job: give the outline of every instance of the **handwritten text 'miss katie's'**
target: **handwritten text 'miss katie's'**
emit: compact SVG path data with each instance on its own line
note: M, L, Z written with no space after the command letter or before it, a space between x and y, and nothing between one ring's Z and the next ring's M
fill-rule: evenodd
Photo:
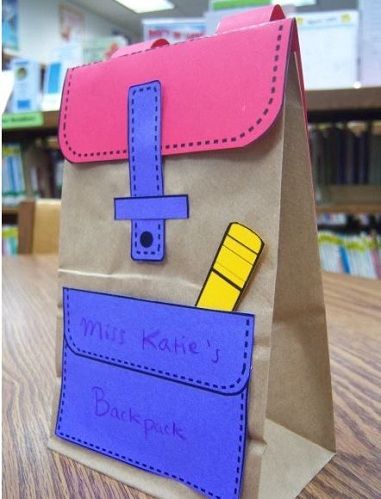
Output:
M194 357L200 355L206 356L207 360L215 365L220 361L221 355L221 350L208 339L202 341L196 341L184 335L174 336L170 336L157 329L149 331L143 328L139 331L137 336L128 334L128 330L120 327L83 317L80 319L80 330L84 337L93 337L101 342L111 343L119 347L128 346L129 342L137 338L139 342L141 350L155 352L162 355L183 356Z

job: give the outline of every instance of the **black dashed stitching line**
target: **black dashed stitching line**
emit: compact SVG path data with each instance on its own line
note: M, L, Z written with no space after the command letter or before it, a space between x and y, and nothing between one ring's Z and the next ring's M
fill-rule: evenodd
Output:
M66 394L66 379L67 357L67 353L65 345L63 345L64 353L64 359L62 377L62 390L60 404L59 419L59 423L56 430L60 436L67 439L78 443L82 446L89 446L93 449L116 457L116 458L158 473L163 476L170 476L175 479L187 484L200 491L218 499L221 499L221 497L193 483L188 481L181 477L151 466L141 462L127 457L116 452L85 441L77 437L68 434L61 431L61 423L63 415L63 411ZM240 433L239 438L236 473L234 495L238 493L239 478L241 474L243 462L242 454L244 425L240 424L239 429ZM67 320L67 326L70 339L72 340L70 329L70 292L66 289L66 298L65 309ZM244 406L243 401L247 388L241 393L240 412L240 420L242 423L244 416ZM247 340L250 330L246 328L245 337ZM250 323L250 319L246 319L246 325L249 329Z
M237 464L235 482L234 495L238 494L239 484L239 479L241 474L240 472L243 465L243 444L242 446L243 439L244 425L240 424L239 426L240 430L238 441L238 445ZM244 415L245 406L243 402L244 400L245 391L241 392L240 411L240 421L243 421Z
M65 346L63 345L64 352L63 359L64 359L63 366L62 386L62 390L59 417L59 421L57 426L57 430L60 431L63 414L63 410L64 402L66 394L66 372L67 356Z
M67 110L72 76L74 71L84 67L105 62L106 61L95 61L95 62L88 64L71 68L69 71L68 86L65 98L65 106L63 124L64 133L63 134L65 143L71 153L76 156L82 154L85 156L89 153L92 157L97 152L80 153L72 149L67 139L66 127L67 115ZM199 41L208 38L212 38L215 36L224 36L224 34L219 34L206 37L200 37L189 40L185 42L180 42L170 45L165 45L135 52L131 54L127 54L121 57L128 57L153 50L163 49L169 47L171 47L192 41ZM276 39L277 43L275 47L275 52L279 51L281 47L282 35L282 31L285 25L281 24L277 27L279 32ZM178 144L167 144L162 145L162 149L168 150L177 148ZM278 65L274 65L273 70L272 83L276 83L277 79L275 74L278 70ZM188 143L188 147L200 146L199 142L191 142ZM123 150L120 156L117 151L116 154L120 159L124 159L123 156L127 151ZM230 142L235 142L238 138L235 136L229 138ZM279 56L275 53L274 57L275 61L278 61ZM213 144L219 144L219 139L214 139ZM228 139L220 139L222 143L227 143ZM209 145L211 141L206 141L205 139L204 144ZM181 148L186 147L186 144L179 144ZM251 131L254 131L254 127L250 125ZM268 114L268 109L266 113L262 112L264 115ZM243 138L240 133L238 137ZM272 105L274 101L273 101L268 105ZM108 154L112 154L111 150Z
M108 449L102 448L94 444L89 442L85 442L78 438L74 436L66 434L58 430L58 434L65 439L78 443L83 447L89 447L93 449L97 449L97 451L101 451L101 453L116 457L118 459L139 467L144 468L149 471L153 471L163 476L164 475L180 481L189 485L195 489L201 491L205 493L209 496L217 499L221 496L218 496L213 493L202 488L198 485L188 481L181 477L164 471L160 469L130 458Z

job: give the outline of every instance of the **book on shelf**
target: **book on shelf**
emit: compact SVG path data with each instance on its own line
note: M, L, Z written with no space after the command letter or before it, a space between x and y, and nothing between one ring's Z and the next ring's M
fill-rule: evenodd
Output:
M321 230L318 234L319 250L322 270L338 273L344 273L352 275L374 279L381 279L381 236L374 232L368 234L364 232L352 235L333 232L334 231Z
M3 205L10 206L14 206L24 199L29 198L41 197L46 198L56 198L61 197L63 168L63 158L59 150L51 150L41 141L28 142L22 146L16 143L8 144L3 144L2 177L2 185Z
M63 178L64 158L59 150L51 150L50 153L51 162L53 170L53 196L51 197L60 198L61 196L62 190Z
M377 215L362 214L356 215L349 215L345 213L324 213L318 216L318 236L321 266L323 270L376 279L381 277L381 213Z
M23 169L23 164L21 154L21 149L19 144L4 144L2 147L2 192L3 204L10 205L15 205L25 198L26 194L25 179Z
M326 201L332 193L328 190L334 186L374 186L373 190L364 190L363 202L381 202L381 143L380 122L369 123L365 122L347 122L349 123L323 124L309 125L312 169L317 201ZM366 198L371 195L374 199ZM345 200L349 202L350 198Z
M12 255L16 255L18 251L18 227L13 225L4 225L2 228L2 254L7 256Z
M15 81L12 95L10 103L10 109L12 113L23 113L37 111L40 109L40 102L41 92L40 88L41 76L41 68L40 64L33 60L18 58L14 58L11 62L11 69L15 76Z
M369 166L370 164L369 173L369 183L373 185L381 185L381 134L374 133L370 135L369 142Z

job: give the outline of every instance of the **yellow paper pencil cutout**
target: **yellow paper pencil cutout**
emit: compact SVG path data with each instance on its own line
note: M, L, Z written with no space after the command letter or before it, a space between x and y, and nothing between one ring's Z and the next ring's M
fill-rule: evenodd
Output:
M252 274L264 245L260 237L253 231L238 223L231 223L226 231L199 296L196 303L196 307L203 308L230 311L234 310Z

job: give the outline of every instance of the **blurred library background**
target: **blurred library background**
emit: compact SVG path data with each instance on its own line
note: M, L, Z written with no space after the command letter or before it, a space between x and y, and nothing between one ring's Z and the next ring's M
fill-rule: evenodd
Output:
M272 2L250 0L80 0L63 2L59 0L2 0L2 70L1 91L2 121L2 251L5 255L57 251L58 224L64 160L60 152L57 137L60 98L66 68L108 58L121 46L149 39L165 38L172 43L215 32L219 20L225 15ZM299 0L280 2L288 15L297 18L306 88L312 170L314 183L321 264L324 270L376 279L381 279L381 0ZM46 231L42 244L36 241L35 230ZM45 211L40 211L39 206L45 206Z

